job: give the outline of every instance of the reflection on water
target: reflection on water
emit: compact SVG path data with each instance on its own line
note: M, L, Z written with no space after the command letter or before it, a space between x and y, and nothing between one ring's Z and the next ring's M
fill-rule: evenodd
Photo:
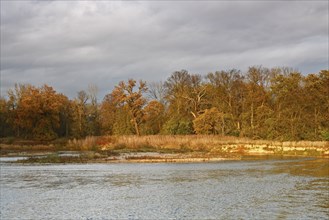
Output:
M214 163L160 164L94 164L62 165L37 165L33 166L1 163L1 184L0 213L1 219L119 219L166 219L170 218L191 219L329 219L329 162L324 159L284 159L272 158L265 160L257 160L251 158L246 161L237 161Z
M3 162L14 162L15 161L28 159L28 157L0 157L0 163Z
M282 162L278 164L277 163L276 171L279 172L288 172L293 175L301 175L319 177L328 177L329 175L329 164L328 159L302 159L304 160L299 160L288 162Z

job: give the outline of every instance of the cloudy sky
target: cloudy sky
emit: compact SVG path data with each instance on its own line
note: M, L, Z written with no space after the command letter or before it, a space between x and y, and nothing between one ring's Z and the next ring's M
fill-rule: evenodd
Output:
M185 69L192 73L206 74L214 71L234 68L244 70L253 65L262 65L267 67L286 66L298 69L304 74L317 72L322 69L328 69L328 7L328 1L180 1L94 1L1 1L1 95L5 96L8 89L13 87L15 83L28 83L39 86L46 83L52 86L59 92L65 93L71 98L76 96L77 91L87 89L90 84L98 85L100 99L120 81L130 78L152 81L164 81L173 71Z

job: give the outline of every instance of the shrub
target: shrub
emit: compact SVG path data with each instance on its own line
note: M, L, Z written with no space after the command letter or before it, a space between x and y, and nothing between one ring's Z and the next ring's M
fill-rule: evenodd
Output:
M329 141L329 130L322 130L321 133L322 139L326 141Z
M193 130L192 121L191 121L187 119L182 119L172 118L165 123L162 129L162 134L177 135L184 135L193 134Z

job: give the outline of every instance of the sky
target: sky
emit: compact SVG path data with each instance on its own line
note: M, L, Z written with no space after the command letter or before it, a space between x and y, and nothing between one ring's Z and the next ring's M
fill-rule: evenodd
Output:
M218 70L239 69L245 72L249 66L260 65L267 67L287 66L298 70L305 74L318 72L323 69L329 69L329 47L328 43L329 31L329 1L25 1L11 1L1 0L1 43L0 47L1 63L1 96L6 96L6 91L16 83L38 85L48 84L58 92L63 93L73 99L79 90L87 90L89 85L96 85L98 89L98 96L101 100L108 93L122 80L126 81L131 78L151 82L165 81L175 71L185 69L192 73L204 75Z

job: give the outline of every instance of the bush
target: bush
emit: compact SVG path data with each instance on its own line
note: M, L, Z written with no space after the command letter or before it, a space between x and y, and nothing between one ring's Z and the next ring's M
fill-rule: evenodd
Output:
M322 130L321 133L322 139L325 141L329 141L329 130Z
M192 121L191 121L187 119L181 119L173 118L169 120L164 124L161 134L178 135L184 135L193 134L193 130Z

